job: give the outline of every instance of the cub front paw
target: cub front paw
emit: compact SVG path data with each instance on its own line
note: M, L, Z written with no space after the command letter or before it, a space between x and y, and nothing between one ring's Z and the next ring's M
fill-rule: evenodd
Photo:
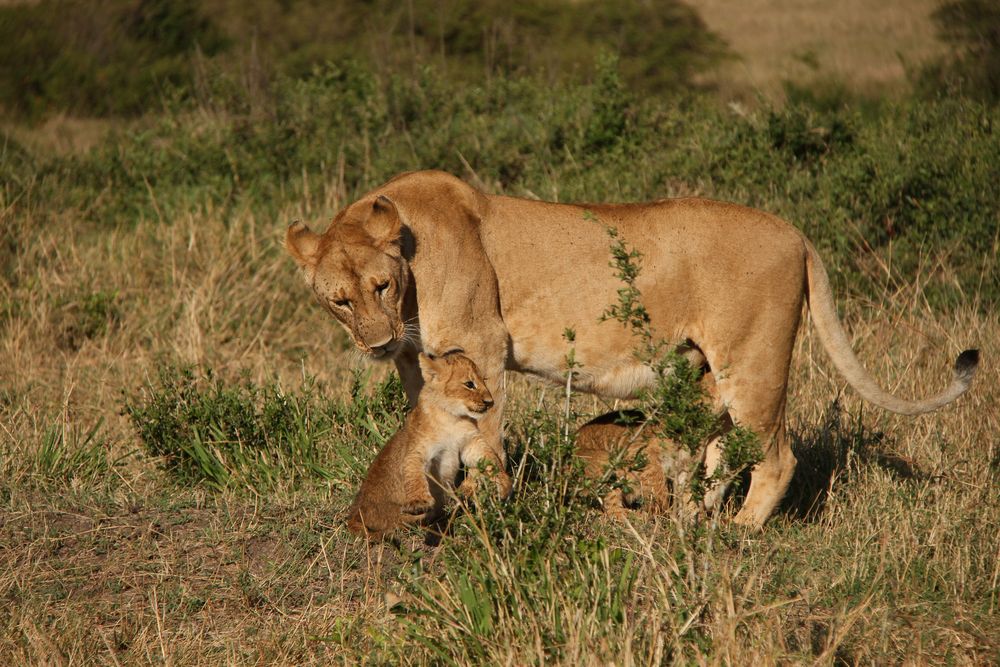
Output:
M509 474L502 470L498 470L494 475L493 481L495 483L500 499L507 499L511 494L513 486L513 480Z
M421 499L408 502L402 506L401 510L404 515L412 516L415 517L425 515L432 512L435 506L433 499Z

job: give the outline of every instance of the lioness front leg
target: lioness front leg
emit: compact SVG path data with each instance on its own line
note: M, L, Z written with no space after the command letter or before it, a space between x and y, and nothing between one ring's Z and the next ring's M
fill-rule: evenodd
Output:
M407 397L408 407L412 409L416 404L420 392L423 386L423 380L418 361L419 350L411 346L407 346L397 354L393 361L397 369Z
M479 486L484 474L491 480L501 498L506 498L512 490L513 480L506 471L501 427L502 421L502 399L497 393L493 393L495 403L488 416L480 420L480 437L476 438L463 450L461 458L466 470L466 476L458 490L461 495L472 496ZM487 421L495 417L495 421L491 424Z

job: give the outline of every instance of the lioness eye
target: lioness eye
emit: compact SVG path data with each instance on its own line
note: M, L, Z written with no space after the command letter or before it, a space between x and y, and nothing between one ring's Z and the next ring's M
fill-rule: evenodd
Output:
M378 296L382 297L388 289L390 284L388 280L384 282L377 285L375 290Z
M470 380L471 381L466 381L464 384L465 387L471 390L476 388L476 386L474 382Z

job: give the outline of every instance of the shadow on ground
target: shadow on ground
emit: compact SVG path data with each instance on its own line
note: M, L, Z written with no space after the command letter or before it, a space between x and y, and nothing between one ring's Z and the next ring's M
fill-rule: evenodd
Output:
M886 451L891 444L883 432L866 427L860 416L846 415L836 399L828 407L821 423L815 426L805 425L789 430L793 448L798 461L795 473L780 511L790 518L812 522L822 515L833 480L844 475L850 476L861 466L877 466L891 473L900 480L920 480L928 478L928 474L920 470L913 461Z

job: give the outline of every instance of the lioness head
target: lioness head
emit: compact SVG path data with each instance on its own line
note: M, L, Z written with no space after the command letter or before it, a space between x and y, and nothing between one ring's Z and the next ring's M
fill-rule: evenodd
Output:
M421 373L425 382L421 400L431 400L437 405L452 414L477 420L495 403L475 363L462 354L454 353L439 357L433 358L421 353L419 359Z
M362 200L342 211L323 235L317 234L300 222L293 223L286 232L285 246L302 271L305 278L320 303L344 326L357 348L374 358L392 358L405 344L407 331L403 315L403 301L409 279L409 267L401 251L402 224L395 205L387 197L379 196L372 200Z

